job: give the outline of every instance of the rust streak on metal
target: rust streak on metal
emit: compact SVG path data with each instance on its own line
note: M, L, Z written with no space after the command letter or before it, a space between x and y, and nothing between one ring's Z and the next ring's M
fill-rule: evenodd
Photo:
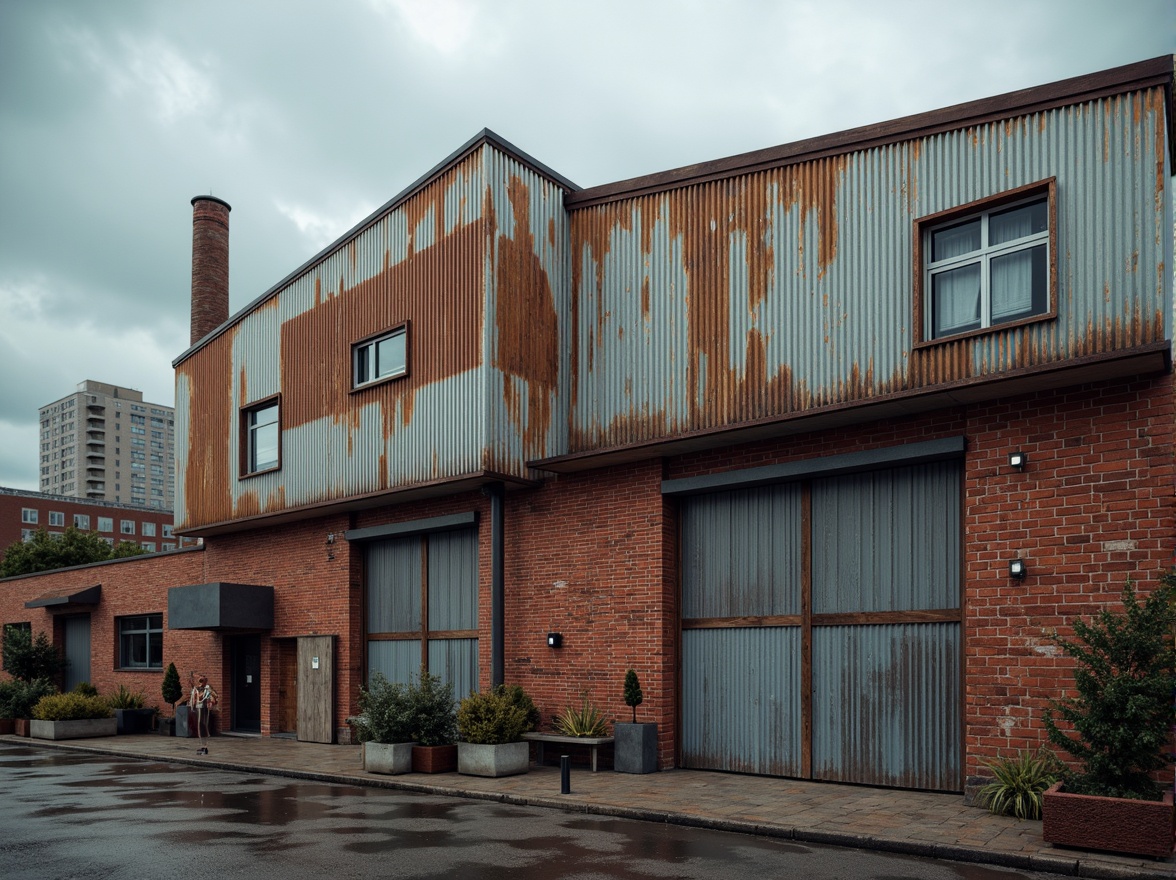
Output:
M189 392L188 459L184 476L185 486L186 523L199 523L223 519L231 509L230 487L237 473L229 441L236 411L233 394L231 353L236 332L236 328L209 343L215 353L211 356L186 361L177 368L179 373L187 379Z
M544 451L546 437L551 425L553 398L558 381L558 324L553 293L550 281L537 255L531 226L528 188L520 178L511 176L507 191L514 217L514 238L499 234L496 271L497 301L497 348L494 353L495 365L504 372L515 376L528 384L526 424L517 424L524 441L525 452L528 457L536 457Z

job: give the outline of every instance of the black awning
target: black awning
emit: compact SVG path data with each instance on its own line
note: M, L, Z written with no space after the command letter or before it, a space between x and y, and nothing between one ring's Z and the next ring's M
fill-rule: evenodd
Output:
M51 611L60 610L71 610L89 608L99 603L101 595L101 584L82 588L65 588L48 593L25 603L25 608L45 608Z
M168 588L168 628L174 630L180 629L199 630L272 630L274 623L274 588L270 586L216 582Z

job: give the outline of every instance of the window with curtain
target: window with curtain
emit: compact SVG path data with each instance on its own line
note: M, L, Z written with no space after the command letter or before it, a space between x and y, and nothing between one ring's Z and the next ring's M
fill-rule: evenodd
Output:
M1050 309L1050 196L1048 191L1019 200L971 213L956 212L947 222L921 225L924 284L924 339L938 339L1049 313Z

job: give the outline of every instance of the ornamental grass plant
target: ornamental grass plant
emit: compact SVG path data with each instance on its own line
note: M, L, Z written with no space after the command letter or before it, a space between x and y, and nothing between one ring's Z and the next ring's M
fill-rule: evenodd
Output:
M608 723L604 714L590 702L587 690L581 694L581 704L579 708L571 706L566 707L563 713L555 718L553 724L555 731L561 735L577 737L603 737L608 735Z
M1042 811L1042 796L1046 789L1059 779L1064 768L1052 753L1044 749L1033 752L1023 751L1012 757L1000 757L984 764L992 772L994 778L979 790L978 801L991 812L998 815L1012 815L1019 819L1041 820Z

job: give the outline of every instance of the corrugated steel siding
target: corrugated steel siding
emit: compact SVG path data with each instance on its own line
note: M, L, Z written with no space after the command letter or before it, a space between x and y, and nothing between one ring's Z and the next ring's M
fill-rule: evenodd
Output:
M958 623L818 627L813 631L813 777L824 780L944 790L960 789L960 648Z
M790 413L1151 342L1165 339L1171 280L1161 270L1169 237L1163 92L1156 89L904 142L576 210L571 217L574 324L571 452L577 452ZM1056 175L1058 198L1058 319L913 351L913 222L918 218Z
M960 464L954 461L929 464L813 481L812 495L813 547L813 613L904 611L960 608Z
M683 632L681 766L784 776L801 775L800 631L798 627L689 630Z
M566 355L571 329L568 257L570 250L568 224L561 187L514 159L486 146L484 150L487 208L489 222L485 278L487 311L483 347L491 356L490 368L485 373L490 438L485 461L488 470L519 475L521 462L564 452L568 427L567 401L570 384Z
M789 485L700 496L683 505L680 518L682 542L682 615L684 619L799 614L801 577L801 511L799 486Z

